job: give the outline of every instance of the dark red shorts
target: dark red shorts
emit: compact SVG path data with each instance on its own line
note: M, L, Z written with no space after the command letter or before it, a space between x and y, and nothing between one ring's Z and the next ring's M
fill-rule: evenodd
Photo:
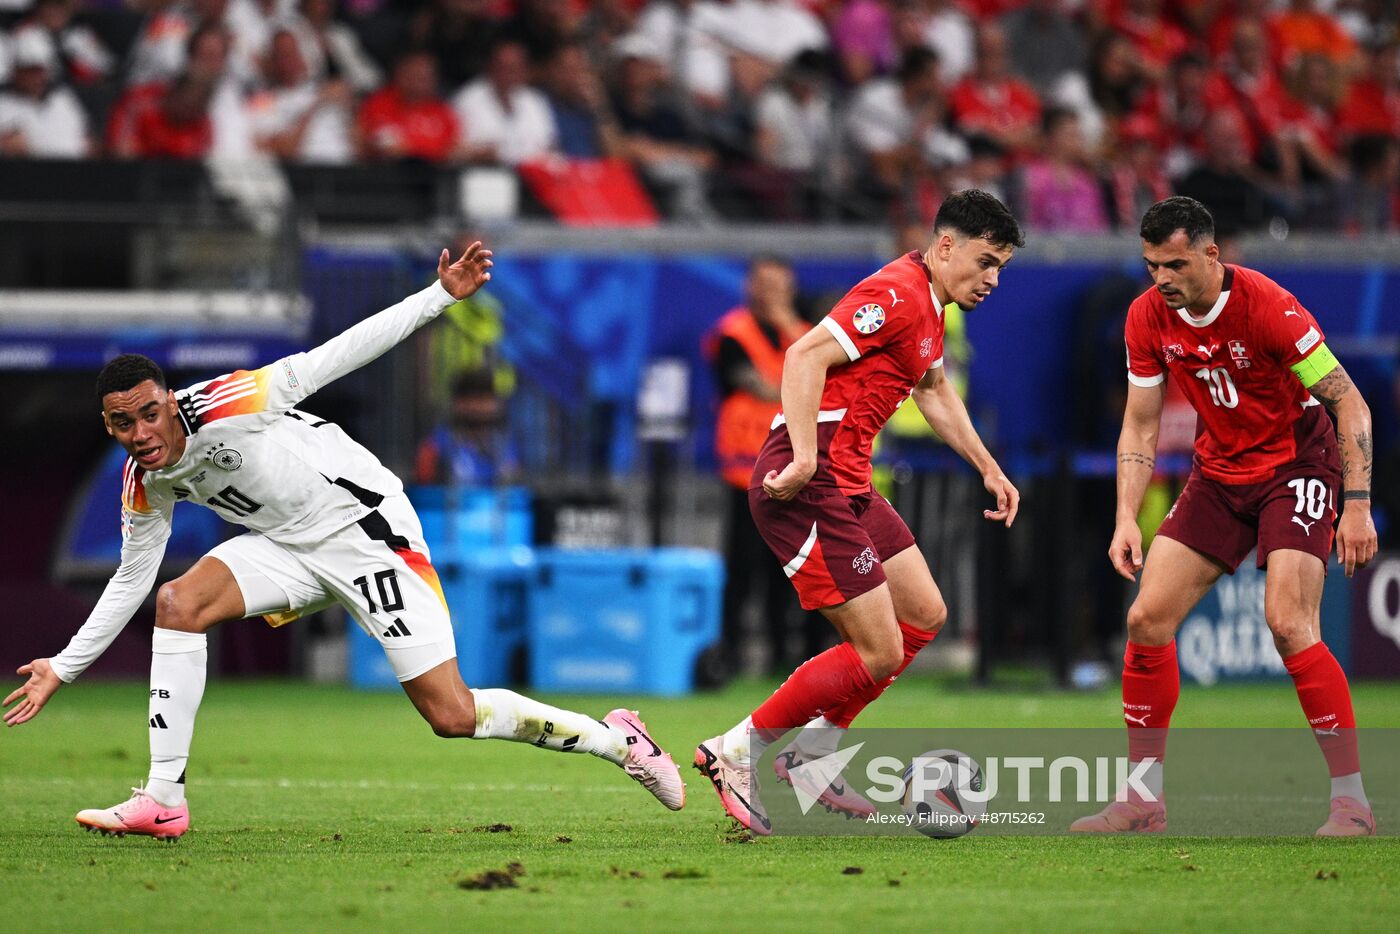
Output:
M916 543L910 530L888 501L875 492L853 496L804 490L792 501L773 500L761 487L749 490L750 509L761 536L780 561L799 596L802 607L809 610L838 605L876 588L887 580L881 563Z
M1336 500L1341 488L1340 468L1335 455L1335 443L1280 469L1274 477L1255 484L1227 484L1211 480L1194 468L1182 492L1157 532L1222 563L1232 574L1251 550L1257 546L1257 566L1264 569L1269 552L1285 548L1316 555L1326 567L1332 547L1337 513Z

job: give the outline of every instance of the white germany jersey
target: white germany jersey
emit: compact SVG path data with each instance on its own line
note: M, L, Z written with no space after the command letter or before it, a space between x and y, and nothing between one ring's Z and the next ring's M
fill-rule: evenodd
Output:
M185 501L208 506L223 518L287 545L310 545L356 521L386 497L402 493L402 484L378 459L335 424L293 408L315 383L307 371L306 355L298 354L256 371L239 371L177 392L178 410L187 435L185 452L177 464L149 473L128 460L122 499L124 541L137 548L167 539L171 512L174 502Z
M225 519L287 545L308 547L367 515L382 499L402 493L402 484L378 459L334 424L295 409L297 403L334 380L374 360L456 301L440 284L436 283L354 326L313 350L286 357L258 370L237 371L175 393L187 447L177 464L149 473L128 460L122 483L122 562L83 627L51 662L62 680L71 681L105 650L148 594L155 581L170 531L174 503L183 500L205 505Z

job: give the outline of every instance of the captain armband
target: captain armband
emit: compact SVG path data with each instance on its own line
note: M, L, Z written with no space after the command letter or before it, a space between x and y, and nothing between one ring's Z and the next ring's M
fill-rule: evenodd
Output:
M1333 371L1340 363L1324 342L1322 343L1306 358L1291 366L1291 369L1305 388L1309 388Z

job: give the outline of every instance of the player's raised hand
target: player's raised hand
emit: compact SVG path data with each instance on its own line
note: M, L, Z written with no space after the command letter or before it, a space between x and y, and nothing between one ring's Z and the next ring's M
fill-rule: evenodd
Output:
M479 240L471 244L455 262L450 262L450 253L446 248L440 254L437 272L443 287L455 298L461 300L473 294L491 278L490 269L492 265L492 251L486 249Z
M29 676L28 681L6 697L0 706L8 706L19 698L24 698L21 702L4 713L3 722L10 727L26 722L38 714L46 702L63 683L53 670L48 659L37 659L18 668L16 673Z
M1143 565L1142 542L1142 533L1135 521L1118 522L1109 550L1109 556L1114 568L1121 576L1130 581L1136 581L1136 574L1142 570Z
M770 497L783 501L790 500L805 487L815 472L816 466L805 467L791 461L781 472L770 470L764 478L763 487Z
M1378 547L1377 534L1369 509L1369 504L1363 501L1348 501L1345 506L1336 532L1336 552L1339 563L1343 566L1346 577L1352 577L1356 568L1364 568L1374 557Z
M993 510L984 510L984 517L989 520L1003 522L1006 528L1011 528L1019 508L1019 490L998 470L984 476L984 487L997 499L997 508Z

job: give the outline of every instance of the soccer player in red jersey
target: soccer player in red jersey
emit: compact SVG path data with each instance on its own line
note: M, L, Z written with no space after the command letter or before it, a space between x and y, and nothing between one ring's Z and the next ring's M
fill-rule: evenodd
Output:
M804 662L765 703L729 731L697 747L695 765L714 785L728 814L754 833L767 834L772 826L753 794L752 771L767 745L791 728L807 726L833 748L840 733L863 708L880 695L944 623L947 609L914 538L891 504L871 489L871 442L898 406L910 397L940 436L978 471L997 505L983 514L1010 527L1018 509L1019 494L982 443L942 366L945 306L953 303L970 312L998 285L999 273L1024 241L1017 222L1002 203L984 191L970 190L951 195L939 209L928 251L903 255L853 287L822 322L787 350L781 386L782 406L750 479L749 504L758 529L797 590L804 609L821 609L843 638L841 644ZM835 786L810 791L829 810L869 814L869 803ZM816 742L792 745L779 756L778 775L788 776L818 751Z
M1161 770L1169 721L1180 691L1174 635L1188 613L1223 573L1230 573L1257 546L1257 564L1266 571L1265 617L1331 773L1331 812L1319 835L1373 834L1375 821L1363 790L1349 687L1342 669L1320 638L1320 601L1335 529L1336 552L1347 576L1373 559L1378 539L1370 515L1372 444L1369 408L1326 344L1314 317L1288 292L1257 271L1220 262L1211 213L1191 197L1171 197L1150 207L1141 223L1144 259L1155 284L1129 308L1126 330L1129 390L1118 452L1118 520L1108 554L1116 570L1129 581L1143 570L1140 592L1129 611L1122 695L1131 762L1144 765L1151 801L1135 794L1073 824L1071 830L1090 832L1159 831L1167 827ZM1185 488L1160 527L1144 566L1137 516L1152 470L1167 374L1181 386L1200 417L1193 469Z

